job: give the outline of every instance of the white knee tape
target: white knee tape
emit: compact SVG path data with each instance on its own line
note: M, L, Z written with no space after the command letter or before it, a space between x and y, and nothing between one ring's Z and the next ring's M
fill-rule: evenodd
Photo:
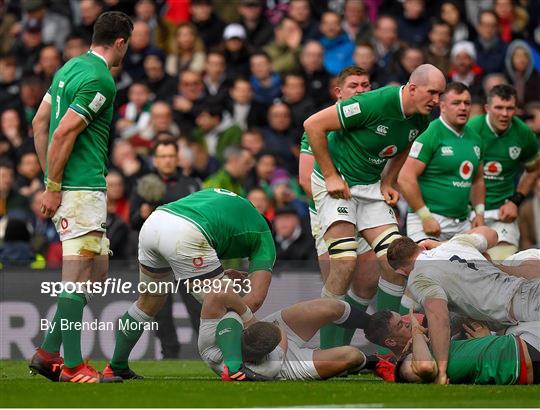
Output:
M345 299L345 295L339 295L335 294L330 291L324 286L323 287L321 293L321 298L327 298L332 299L343 300Z
M392 242L396 240L402 236L397 229L397 227L393 227L389 228L379 235L371 244L372 247L377 257L381 257L386 255L388 248Z

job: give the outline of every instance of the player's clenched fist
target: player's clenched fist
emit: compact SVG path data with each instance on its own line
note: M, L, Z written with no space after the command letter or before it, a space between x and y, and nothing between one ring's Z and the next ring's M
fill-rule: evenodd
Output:
M352 197L348 184L338 175L327 177L325 180L327 190L330 196L334 198L350 199Z
M439 236L441 232L441 229L439 224L435 219L431 217L432 218L427 218L422 221L423 229L426 234L432 236Z
M42 198L41 211L44 216L50 219L56 212L61 203L61 192L51 192L46 190L43 195Z

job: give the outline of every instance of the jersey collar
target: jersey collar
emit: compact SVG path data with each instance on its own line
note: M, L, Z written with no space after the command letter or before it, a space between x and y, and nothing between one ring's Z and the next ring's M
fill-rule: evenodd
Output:
M404 87L405 86L401 86L399 90L399 98L400 108L404 119L407 119L407 116L405 114L403 105L402 94Z
M109 67L107 61L102 55L98 53L94 50L90 49L88 53L92 54L99 58L104 62L107 67L108 69Z
M512 126L512 122L514 121L511 121L509 127L503 133L499 134L498 134L492 126L489 120L489 114L486 114L485 119L486 123L488 127L496 137L500 137L505 135L510 129Z
M461 134L456 131L452 126L445 121L442 115L440 115L439 119L444 126L457 136L457 137L462 138L464 134L463 131Z

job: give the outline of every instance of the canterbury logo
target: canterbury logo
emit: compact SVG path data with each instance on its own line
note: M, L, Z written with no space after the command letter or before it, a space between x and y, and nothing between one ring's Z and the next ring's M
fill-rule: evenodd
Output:
M348 212L347 207L338 207L337 210L338 213L341 214L348 214Z
M218 335L221 336L227 333L231 332L231 328L225 328L218 332Z

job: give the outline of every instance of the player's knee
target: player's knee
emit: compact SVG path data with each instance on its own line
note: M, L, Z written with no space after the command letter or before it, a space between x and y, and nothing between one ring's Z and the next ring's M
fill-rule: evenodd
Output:
M104 234L99 236L98 236L89 233L82 236L66 240L62 242L62 248L63 256L74 256L93 257L101 255L105 256L110 254L110 242Z
M357 255L356 252L358 245L357 240L353 237L346 237L342 238L336 238L338 239L330 238L325 241L327 246L330 259L338 260L346 258L353 258L355 264Z
M398 239L402 236L399 232L396 226L392 226L384 231L378 236L375 239L371 244L371 246L375 253L378 258L385 257L387 253L389 247L391 243Z
M363 364L365 357L363 353L358 349L352 346L343 346L343 352L342 356L347 368L354 368L359 366Z

